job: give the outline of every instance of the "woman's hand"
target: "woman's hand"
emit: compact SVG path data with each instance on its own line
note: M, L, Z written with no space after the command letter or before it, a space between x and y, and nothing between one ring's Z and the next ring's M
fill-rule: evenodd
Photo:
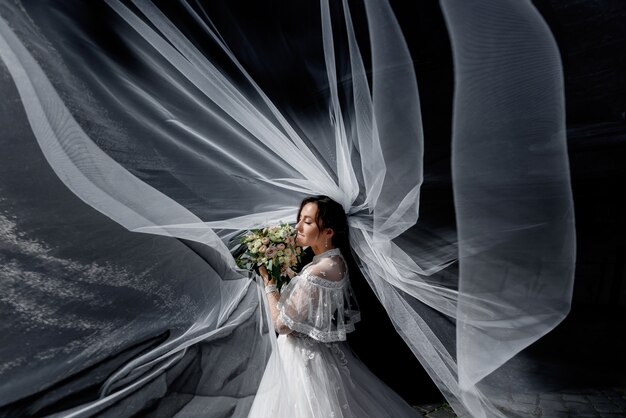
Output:
M263 277L265 287L266 286L272 284L276 284L276 279L274 278L273 277L270 281L269 275L265 266L261 265L258 270L259 270L259 274Z

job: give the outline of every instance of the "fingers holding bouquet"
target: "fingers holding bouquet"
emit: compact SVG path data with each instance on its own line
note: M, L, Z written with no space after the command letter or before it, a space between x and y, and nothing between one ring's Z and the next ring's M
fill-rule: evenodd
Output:
M264 285L266 286L272 284L276 284L276 279L272 277L271 279L269 275L269 274L265 266L266 265L262 265L258 267L259 274L260 274L264 281Z

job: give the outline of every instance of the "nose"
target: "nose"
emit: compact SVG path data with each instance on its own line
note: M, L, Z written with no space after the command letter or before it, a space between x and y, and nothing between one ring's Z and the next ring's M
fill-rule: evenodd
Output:
M302 221L300 221L296 224L295 228L297 231L301 231L302 229Z

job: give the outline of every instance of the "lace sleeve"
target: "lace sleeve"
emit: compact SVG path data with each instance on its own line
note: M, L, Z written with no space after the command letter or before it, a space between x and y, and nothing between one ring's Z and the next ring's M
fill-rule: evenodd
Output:
M279 314L275 325L278 330L288 328L288 332L295 331L302 333L322 342L339 341L347 339L345 334L354 330L354 323L360 319L354 298L348 280L346 268L342 260L329 257L316 264L309 266L299 275L294 278L283 290L278 306Z

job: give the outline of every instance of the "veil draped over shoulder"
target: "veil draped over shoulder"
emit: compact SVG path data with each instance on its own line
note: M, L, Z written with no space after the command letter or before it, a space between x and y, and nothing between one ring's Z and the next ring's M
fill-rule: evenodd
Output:
M301 198L322 193L341 203L349 216L351 243L358 265L400 334L459 416L510 416L511 392L530 389L533 382L515 377L515 355L553 329L568 313L572 293L575 252L574 219L565 136L563 79L558 50L549 29L529 0L440 0L452 48L455 84L451 146L455 220L446 231L430 229L419 218L425 142L414 62L392 5L384 1L285 2L275 15L264 5L232 3L249 9L250 27L230 18L228 7L219 3L109 0L103 3L0 1L0 69L2 134L0 160L0 220L3 316L0 379L0 409L7 413L129 416L151 405L166 415L210 412L216 416L246 416L272 347L257 286L235 265L230 251L240 231L278 221L293 222Z

